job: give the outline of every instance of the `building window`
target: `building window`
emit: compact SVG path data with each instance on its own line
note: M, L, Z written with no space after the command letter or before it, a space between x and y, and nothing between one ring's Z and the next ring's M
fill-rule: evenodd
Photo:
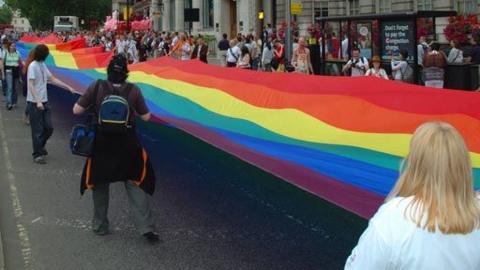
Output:
M203 28L213 28L214 24L214 13L213 0L203 0Z
M432 10L433 8L432 0L417 0L417 10Z
M349 15L355 15L359 14L360 10L359 4L359 0L346 0L348 1L349 9Z
M468 15L477 13L477 5L476 0L457 0L455 1L456 5L455 7L458 13L461 14Z
M184 0L184 8L187 9L191 9L192 7L192 0ZM184 20L184 30L190 30L190 26L194 26L191 23Z
M21 22L21 24L24 24L24 19L22 19Z
M328 16L328 2L324 1L320 1L322 2L315 3L314 13L314 17L317 18L329 17Z
M381 13L390 13L391 11L391 0L379 0L378 5L379 9L378 12Z

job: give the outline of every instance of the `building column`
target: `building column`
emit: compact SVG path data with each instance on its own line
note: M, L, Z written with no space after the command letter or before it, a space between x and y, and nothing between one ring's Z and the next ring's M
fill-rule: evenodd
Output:
M161 22L161 17L159 15L160 10L159 5L161 0L152 0L151 3L149 16L153 23L153 30L155 31L159 31L161 27L160 28Z
M168 0L162 0L163 2L163 9L161 17L162 21L162 30L169 31L173 30L172 29L172 25L171 27L169 23L170 19L170 1Z
M201 31L203 28L203 16L202 16L204 11L203 10L203 0L192 0L192 8L199 8L199 22L193 22L192 29L192 33L193 35L197 35L199 31Z
M232 22L232 17L230 13L230 4L236 4L234 3L229 3L233 0L214 0L214 24L215 32L217 39L217 40L221 40L222 38L223 33L227 33L229 39L234 38L230 36L230 25Z
M270 0L264 0L263 3L264 19L264 24L272 24L273 27L273 25L272 20L273 22L273 12L272 1Z
M171 30L180 31L185 31L184 14L184 6L185 8L184 2L186 0L175 0L175 27Z
M237 9L238 27L238 31L243 34L247 34L251 33L256 30L256 24L257 12L258 12L257 8L256 1L252 0L237 0Z

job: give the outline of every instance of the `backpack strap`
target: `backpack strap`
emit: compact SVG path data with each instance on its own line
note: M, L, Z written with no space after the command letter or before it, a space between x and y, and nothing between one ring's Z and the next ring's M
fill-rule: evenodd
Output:
M238 60L239 59L237 55L233 53L233 51L230 47L229 50L230 54L232 54L232 55L235 59L237 62Z
M98 117L97 108L97 99L100 83L101 85L101 80L96 80L94 87L93 93L90 100L90 105L87 109L88 114L86 120L86 125L89 129L93 130L95 129L95 125Z
M457 50L457 53L453 61L451 62L455 63L460 55L460 50Z
M399 70L401 75L401 80L403 81L405 80L404 76L406 71L405 69L405 72L404 72L402 67L400 66ZM408 66L408 61L407 64ZM398 64L400 65L402 64Z
M133 106L133 104L128 103L129 108L130 112L129 115L128 124L128 128L130 128L134 127L134 118L135 110ZM126 82L125 95L125 97L124 97L127 101L128 102L129 100L128 98L131 93L134 86L134 84L132 83Z
M90 106L88 107L88 111L90 111L90 113L96 113L96 107L98 93L100 84L102 83L102 80L98 79L100 80L96 80L94 87L94 90L92 96L91 95Z

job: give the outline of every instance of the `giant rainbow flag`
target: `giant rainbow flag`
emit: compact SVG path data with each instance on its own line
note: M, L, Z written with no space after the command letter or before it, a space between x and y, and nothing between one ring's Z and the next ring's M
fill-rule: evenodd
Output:
M474 168L475 188L480 190L480 93L435 89L372 78L355 78L308 76L297 74L276 74L224 68L193 61L181 62L166 57L130 66L129 80L139 85L157 122L166 123L178 128L273 174L305 190L368 219L375 212L396 181L401 161L408 151L409 141L416 127L425 121L438 120L449 122L459 130L468 144ZM97 48L79 48L70 44L49 44L51 55L46 61L52 72L59 78L82 92L96 79L105 78L105 66L110 56ZM26 40L17 44L21 53L24 57L33 45Z

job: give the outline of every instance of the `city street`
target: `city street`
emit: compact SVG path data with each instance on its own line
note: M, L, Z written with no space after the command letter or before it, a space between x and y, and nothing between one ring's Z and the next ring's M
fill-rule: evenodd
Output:
M74 123L82 120L73 118L70 110L74 98L69 94L52 89L50 95L53 111L55 132L47 147L49 154L46 166L32 163L30 129L22 122L23 97L19 107L12 111L0 110L0 225L6 270L24 270L157 269L300 269L341 269L348 255L366 226L366 221L296 188L264 172L173 128L153 126L149 124L140 126L142 140L151 154L157 174L157 189L153 199L154 216L162 243L152 246L135 232L123 184L116 184L111 186L110 217L112 233L103 237L94 235L91 231L92 202L90 191L81 197L79 191L79 181L84 159L70 154L68 147L69 132Z

